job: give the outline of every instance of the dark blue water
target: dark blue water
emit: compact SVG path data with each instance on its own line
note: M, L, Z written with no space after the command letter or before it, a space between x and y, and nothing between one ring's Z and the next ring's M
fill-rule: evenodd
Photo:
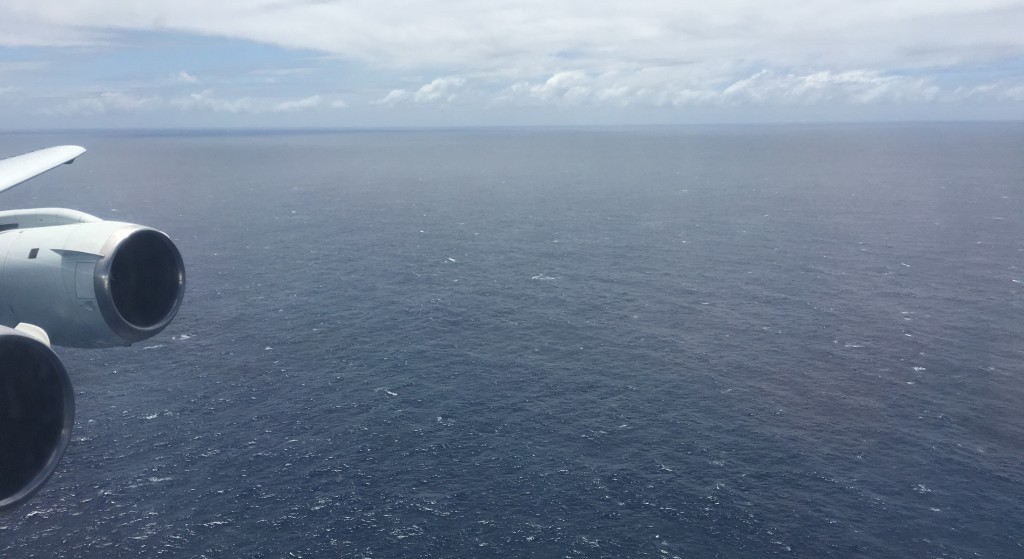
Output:
M81 143L91 150L73 166L57 170L0 197L3 207L61 206L161 228L179 244L189 270L189 289L179 317L162 335L131 348L98 351L60 350L75 380L78 407L74 441L54 478L32 503L0 518L0 557L1021 557L1024 542L1024 124L924 125L226 134L88 133L4 135L0 141L3 156L58 143Z

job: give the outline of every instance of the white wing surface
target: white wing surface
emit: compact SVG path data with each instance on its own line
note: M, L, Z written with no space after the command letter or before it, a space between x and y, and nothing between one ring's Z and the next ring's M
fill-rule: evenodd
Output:
M64 145L39 150L6 159L0 160L0 192L6 190L62 164L71 163L80 155L86 151L83 147L71 145Z

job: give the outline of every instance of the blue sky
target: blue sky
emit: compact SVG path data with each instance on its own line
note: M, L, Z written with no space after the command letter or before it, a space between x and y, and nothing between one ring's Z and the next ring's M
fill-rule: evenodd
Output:
M619 1L595 0L345 0L220 0L79 1L54 2L5 0L0 10L0 128L123 127L274 127L457 126L527 124L620 124L994 119L1021 120L1024 114L1024 1L820 0Z

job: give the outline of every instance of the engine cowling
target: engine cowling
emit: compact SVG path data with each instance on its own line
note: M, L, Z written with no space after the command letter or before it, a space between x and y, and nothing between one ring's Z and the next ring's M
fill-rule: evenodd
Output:
M162 232L140 225L102 220L73 210L45 209L0 213L0 324L13 326L23 321L43 327L54 344L73 347L106 347L131 344L149 338L163 330L173 319L183 299L185 287L185 271L181 255L174 243Z
M0 326L0 510L16 506L27 500L45 484L56 468L70 440L74 417L74 393L66 370L60 360L48 346L35 338L13 329Z

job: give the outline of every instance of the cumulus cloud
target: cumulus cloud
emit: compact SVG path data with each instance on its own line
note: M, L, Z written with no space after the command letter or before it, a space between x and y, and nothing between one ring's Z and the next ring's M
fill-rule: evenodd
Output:
M450 77L446 78L438 78L423 86L412 95L413 99L419 103L424 103L440 101L449 102L454 102L457 98L455 90L461 87L465 84L465 79L458 77Z
M590 96L594 87L591 81L584 72L578 70L558 72L542 83L528 86L528 93L533 97L545 100L557 99L572 103L580 101Z
M466 84L466 79L459 77L439 77L413 91L404 89L393 89L384 96L372 102L378 105L392 105L404 102L411 102L420 104L431 103L452 103L459 99L458 91Z

